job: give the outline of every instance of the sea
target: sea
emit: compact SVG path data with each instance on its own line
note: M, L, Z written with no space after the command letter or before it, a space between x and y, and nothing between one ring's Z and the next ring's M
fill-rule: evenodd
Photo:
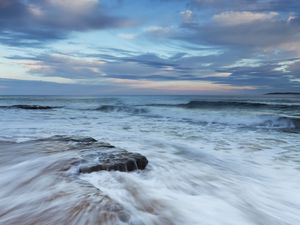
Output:
M0 96L0 225L109 225L268 225L300 225L300 95L272 95L230 96L223 96ZM81 149L66 150L70 144L70 137L91 137L101 142L106 142L125 150L142 154L148 158L147 169L130 172L110 171L101 171L83 174L78 172L79 163L72 163ZM59 134L62 138L60 142L54 141Z

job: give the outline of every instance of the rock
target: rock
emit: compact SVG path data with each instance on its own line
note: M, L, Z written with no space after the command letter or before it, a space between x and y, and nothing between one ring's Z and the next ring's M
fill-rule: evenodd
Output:
M108 151L106 150L102 151L98 151L97 154L96 162L95 162L91 164L82 165L79 170L80 173L88 173L105 170L108 171L117 171L128 172L138 170L143 170L147 167L148 161L146 157L138 153L132 153L125 150L122 150L115 148L112 150ZM84 157L82 158L88 158L88 156ZM91 160L86 160L89 161Z
M64 166L61 170L67 170L72 167L79 168L79 173L88 173L105 170L108 171L117 171L128 172L138 170L144 170L149 162L146 157L138 153L133 153L104 142L99 142L95 139L90 137L74 136L60 135L56 135L51 137L25 142L20 145L21 149L25 147L29 149L34 149L38 148L40 153L54 153L68 151L75 151L77 156L74 159L70 160L69 164Z

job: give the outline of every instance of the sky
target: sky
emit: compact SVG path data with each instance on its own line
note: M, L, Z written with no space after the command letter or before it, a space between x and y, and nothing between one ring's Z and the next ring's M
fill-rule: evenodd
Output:
M184 94L258 94L270 92L300 92L300 0L294 0L86 0L0 0L0 95L129 95Z

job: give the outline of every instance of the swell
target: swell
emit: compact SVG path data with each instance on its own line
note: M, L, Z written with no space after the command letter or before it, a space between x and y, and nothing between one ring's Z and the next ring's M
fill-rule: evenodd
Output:
M253 108L266 109L283 109L281 110L289 109L293 109L297 110L298 108L300 111L300 105L277 104L272 104L253 102L232 101L189 101L191 102L180 104L150 104L146 106L167 107L177 107L191 109L219 109L234 108L255 109Z
M0 106L1 109L15 109L32 110L47 110L59 108L61 108L63 107L53 106L35 105L29 105L23 104L25 105L12 105L4 106Z
M76 110L95 110L105 112L123 112L135 114L143 113L147 113L148 111L147 109L138 107L122 105L102 105L99 107L93 107L95 108L88 107L84 108L80 107L61 106L57 106L37 105L21 104L19 105L8 105L0 106L0 109L12 109L31 110L49 110L61 108Z

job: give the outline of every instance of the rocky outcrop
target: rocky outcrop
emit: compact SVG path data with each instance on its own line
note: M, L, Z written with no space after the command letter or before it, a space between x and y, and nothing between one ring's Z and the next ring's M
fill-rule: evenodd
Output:
M47 138L45 138L34 141L32 144L40 143L44 147L44 151L49 152L75 151L78 152L79 158L75 160L72 164L78 166L80 173L88 173L106 170L107 171L116 171L129 172L137 170L144 170L149 162L146 157L138 153L134 153L114 146L108 143L104 142L99 142L95 139L90 137L72 136L61 135L57 135Z
M77 167L80 173L88 173L106 170L107 171L116 171L129 172L137 170L144 170L149 162L146 157L138 153L134 153L114 146L105 142L99 142L95 139L90 137L75 136L57 135L51 137L14 144L16 149L20 149L27 148L27 154L32 152L33 154L37 152L41 153L52 154L70 151L75 153L76 155L71 161L63 166L62 170L68 170L71 168Z

